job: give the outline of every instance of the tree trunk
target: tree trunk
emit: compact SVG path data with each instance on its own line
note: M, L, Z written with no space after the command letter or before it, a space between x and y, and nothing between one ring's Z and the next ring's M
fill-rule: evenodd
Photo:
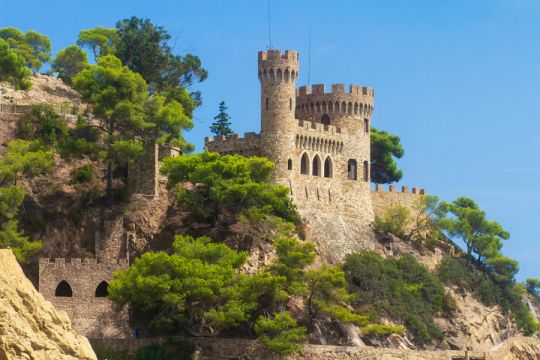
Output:
M107 183L106 196L107 200L110 200L112 195L113 181L113 165L111 160L108 160L107 163Z

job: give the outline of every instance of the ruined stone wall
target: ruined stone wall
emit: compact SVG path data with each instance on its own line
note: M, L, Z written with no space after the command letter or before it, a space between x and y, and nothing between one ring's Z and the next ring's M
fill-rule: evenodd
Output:
M105 297L96 297L96 291L102 282L109 283L116 271L128 268L128 259L120 259L113 263L98 262L95 258L75 258L69 259L59 258L53 259L41 258L39 264L39 291L45 298L53 303L58 309L66 311L73 324L74 328L81 334L90 338L108 337L113 338L124 338L130 335L129 320L127 309L121 309ZM63 281L67 282L73 296L56 296L56 292L59 285Z
M381 185L377 183L375 191L371 191L371 197L375 216L382 216L388 208L396 206L403 206L410 209L414 208L418 203L418 202L425 193L425 189L412 188L412 192L407 186L402 186L401 191L397 193L396 187L391 185L386 192Z
M246 132L242 138L239 134L234 134L229 137L224 137L223 135L215 137L205 137L205 149L210 152L217 152L223 155L228 155L235 154L242 155L247 157L252 156L260 156L261 144L260 135L253 132Z
M123 217L119 217L113 220L105 220L103 223L103 234L96 232L95 237L95 254L99 262L115 264L119 259L128 259L128 236L131 235L124 230L124 221Z
M131 194L140 194L148 196L158 196L159 178L159 152L158 145L154 143L145 144L145 152L143 156L135 160L128 165L128 189Z

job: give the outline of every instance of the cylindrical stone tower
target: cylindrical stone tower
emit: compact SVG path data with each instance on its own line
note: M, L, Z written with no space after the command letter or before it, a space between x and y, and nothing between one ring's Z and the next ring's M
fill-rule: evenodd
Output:
M278 49L258 52L258 76L261 83L261 155L268 158L276 164L276 170L274 174L274 181L287 186L287 168L290 157L295 145L294 138L297 126L295 118L296 98L295 88L298 77L298 55L296 51L288 50L283 54Z

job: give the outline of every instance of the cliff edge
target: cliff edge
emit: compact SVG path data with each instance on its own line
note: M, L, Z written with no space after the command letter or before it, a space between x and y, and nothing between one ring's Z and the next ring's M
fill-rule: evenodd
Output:
M11 250L0 249L0 360L23 359L52 359L65 360L74 359L93 360L97 359L87 339L77 334L73 329L70 321L65 313L56 310L51 303L43 298L24 275Z

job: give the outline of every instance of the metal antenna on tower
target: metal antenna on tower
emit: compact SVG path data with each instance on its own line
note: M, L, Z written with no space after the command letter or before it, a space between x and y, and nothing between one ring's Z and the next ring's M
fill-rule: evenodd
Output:
M311 28L309 28L308 33L308 74L307 85L310 86L310 69L311 71L310 62L310 58L311 40Z
M271 32L270 12L270 0L267 0L267 5L268 23L268 32L269 44L268 49L272 49Z

